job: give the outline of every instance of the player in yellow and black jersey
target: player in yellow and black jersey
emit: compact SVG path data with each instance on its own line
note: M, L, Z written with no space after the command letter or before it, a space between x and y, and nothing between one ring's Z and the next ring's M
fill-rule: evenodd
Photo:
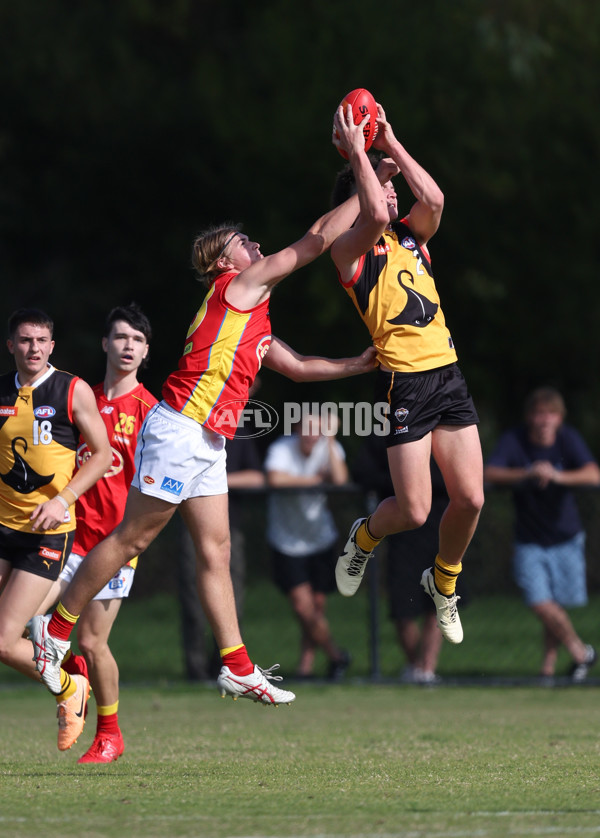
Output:
M356 520L336 569L338 589L348 597L358 589L372 550L386 535L419 527L426 521L431 507L432 491L429 462L432 454L443 475L450 500L440 523L438 552L432 567L424 569L421 583L436 605L438 623L447 640L459 644L463 637L455 588L463 557L473 535L483 503L483 468L477 414L460 370L452 338L442 313L427 246L440 224L444 201L442 192L428 173L411 157L395 136L382 107L378 105L378 135L373 145L403 177L415 200L407 216L399 220L397 194L390 178L382 187L364 150L351 146L351 113L339 108L334 119L334 142L348 152L351 165L338 175L333 196L335 206L358 191L361 212L354 226L339 237L330 250L340 280L370 332L379 360L375 400L386 405L389 412L388 459L395 496L384 499L370 517ZM362 168L356 158L364 158Z
M92 390L84 381L69 373L57 370L48 361L54 347L52 321L42 310L21 308L9 319L7 348L14 358L16 369L0 378L0 660L35 680L40 680L32 655L31 642L22 636L27 623L36 614L70 552L75 528L74 502L101 477L110 465L111 453L104 424L98 411ZM83 728L85 703L89 694L89 682L82 676L70 676L63 670L54 692L58 705L59 749L70 748ZM92 454L75 475L75 458L79 432L83 435Z

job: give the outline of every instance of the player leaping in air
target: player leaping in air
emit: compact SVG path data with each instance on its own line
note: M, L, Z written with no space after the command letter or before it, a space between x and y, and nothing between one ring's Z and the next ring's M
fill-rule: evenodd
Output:
M84 607L122 565L146 549L179 508L193 540L197 557L197 575L200 600L221 653L222 666L217 682L222 695L248 698L268 704L288 703L295 699L294 693L272 685L273 667L264 670L252 663L240 634L229 567L230 544L225 461L225 437L233 437L238 418L248 399L248 390L262 364L298 381L323 380L358 374L374 367L374 351L372 346L357 358L331 359L301 356L270 333L269 304L271 292L286 276L317 258L354 222L358 212L358 197L353 197L317 220L299 241L270 256L263 256L258 245L235 226L223 225L201 234L193 244L194 265L209 287L207 294L188 331L178 369L169 376L163 388L163 400L151 410L141 430L136 453L136 473L131 486L122 523L85 558L52 616L36 618L31 626L36 664L46 685L55 690L61 661L69 646L69 636ZM358 150L351 163L360 182L373 172L365 151L361 124L345 131L345 142ZM389 170L384 162L378 173L382 183L387 180ZM233 415L230 422L221 421L227 415Z
M450 332L446 326L432 272L427 244L438 229L443 207L443 194L429 174L411 157L395 136L382 107L378 105L378 135L373 145L395 164L394 174L401 173L415 200L408 214L399 220L397 196L391 179L381 185L373 170L363 179L356 177L352 149L350 165L339 174L334 189L334 205L342 202L358 190L361 214L353 227L339 237L330 250L343 288L347 291L371 335L379 363L375 401L389 404L388 460L395 496L384 499L370 516L356 520L336 569L338 589L348 597L356 592L374 548L386 535L419 527L426 521L431 506L432 490L429 462L432 453L444 478L450 501L440 523L438 552L431 568L424 571L421 583L436 605L438 624L448 641L459 644L463 637L455 588L463 557L475 530L483 502L483 465L475 408L460 370ZM336 128L342 142L348 142L348 116L339 108L335 116L334 145Z

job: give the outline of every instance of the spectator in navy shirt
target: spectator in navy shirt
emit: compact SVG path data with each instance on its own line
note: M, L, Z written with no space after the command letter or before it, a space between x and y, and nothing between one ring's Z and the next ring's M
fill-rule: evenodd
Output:
M526 400L524 424L504 433L486 464L484 474L487 484L512 487L516 517L513 563L515 578L527 604L542 623L544 631L544 651L541 676L554 677L558 648L563 644L573 660L570 675L574 682L584 681L597 656L595 649L582 641L575 631L566 608L585 605L587 601L585 555L585 535L572 488L600 485L600 469L585 441L575 429L564 423L566 408L561 394L553 388L543 387L534 391Z

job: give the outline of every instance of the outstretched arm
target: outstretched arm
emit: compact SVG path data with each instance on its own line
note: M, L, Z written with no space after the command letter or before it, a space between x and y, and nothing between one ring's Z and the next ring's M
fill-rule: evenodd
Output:
M270 347L263 361L263 366L280 373L296 382L330 380L349 377L371 371L377 366L376 358L377 352L374 347L369 347L360 356L345 358L334 359L317 356L304 356L300 354L278 338L273 337Z
M410 211L408 218L410 228L415 234L420 244L425 244L435 233L438 229L443 209L444 201L443 193L430 175L417 163L396 138L390 124L387 120L384 109L378 103L378 134L372 146L382 151L395 162L414 196L417 200Z
M227 301L243 310L248 310L259 304L268 297L273 287L292 272L308 264L329 249L334 241L354 223L359 211L359 196L353 195L347 201L319 218L300 240L278 252L254 263L234 277L227 290ZM358 179L362 178L369 169L372 173L372 168L364 151L363 123L367 121L368 115L360 125L354 125L351 114L351 108L348 107L350 124L346 130L345 147L350 149L349 159Z

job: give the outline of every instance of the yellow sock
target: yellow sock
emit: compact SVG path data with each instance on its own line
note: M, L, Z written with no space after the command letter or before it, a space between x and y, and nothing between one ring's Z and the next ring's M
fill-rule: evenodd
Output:
M106 706L101 706L97 705L97 714L100 716L105 716L112 715L118 712L119 700L113 704Z
M434 582L439 592L445 596L451 596L455 593L456 587L456 579L462 569L462 563L454 564L448 564L437 554L434 566Z
M60 692L54 695L58 704L59 703L69 699L76 691L77 686L76 683L67 672L61 668L60 672L61 684Z
M358 547L365 552L369 553L373 551L377 545L381 542L382 538L376 538L371 533L368 526L371 516L369 516L358 528L355 535L355 540Z

